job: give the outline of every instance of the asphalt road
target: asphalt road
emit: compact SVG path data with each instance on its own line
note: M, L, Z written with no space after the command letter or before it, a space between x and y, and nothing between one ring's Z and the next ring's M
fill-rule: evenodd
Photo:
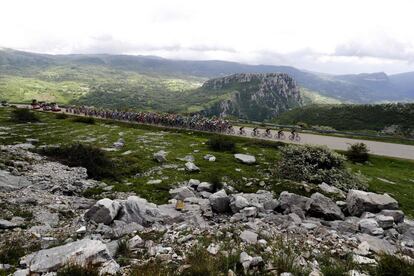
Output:
M299 142L290 141L288 137L290 133L285 132L286 139L282 140L277 140L282 142L298 144L321 145L327 146L328 148L336 150L346 150L350 144L361 142L366 144L369 149L371 154L383 156L393 157L414 160L414 145L409 145L381 142L359 139L355 139L339 137L320 135L315 134L299 133L301 138ZM246 126L245 128L247 135L244 137L250 138L254 138L249 134L252 132L252 128ZM274 138L254 137L257 139L271 140L276 141ZM235 131L238 132L239 126L234 126ZM26 108L29 106L24 105L19 105L19 107ZM264 129L259 128L260 133L264 133ZM274 131L271 132L273 137L277 133ZM71 113L67 113L68 115L72 115ZM238 136L236 133L234 136Z

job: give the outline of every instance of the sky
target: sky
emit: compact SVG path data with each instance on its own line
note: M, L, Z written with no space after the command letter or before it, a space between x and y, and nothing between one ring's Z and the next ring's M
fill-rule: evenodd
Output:
M176 59L209 60L226 60L254 64L288 65L307 70L335 74L374 72L396 73L414 71L414 1L410 0L258 0L252 1L234 0L134 0L0 0L0 47L50 54L93 53L152 55Z

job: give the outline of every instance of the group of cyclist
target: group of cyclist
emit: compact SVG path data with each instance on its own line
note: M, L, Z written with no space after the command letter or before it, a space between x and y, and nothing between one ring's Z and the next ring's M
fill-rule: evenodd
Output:
M230 122L217 117L209 118L204 117L199 114L188 116L177 114L150 112L141 112L123 111L103 109L99 109L91 107L81 106L70 106L65 108L65 112L79 115L90 116L107 119L127 121L145 124L152 124L170 127L174 127L190 129L213 132L223 133L244 136L248 135L247 134L244 126L240 127L237 134ZM256 137L273 138L270 128L267 128L264 133L261 134L258 127L255 127L251 133L251 137ZM300 141L300 137L295 129L292 129L288 139L294 141ZM275 139L284 140L285 136L283 130L279 130L274 137Z
M257 137L272 138L271 128L267 128L264 133L261 134L259 128L255 127L251 133L252 138L253 137ZM293 128L290 133L291 133L288 138L292 141L300 141L300 137L295 128ZM285 139L285 135L283 130L281 129L275 134L274 138L276 139L283 140ZM239 135L244 136L246 135L245 127L243 126L239 128Z

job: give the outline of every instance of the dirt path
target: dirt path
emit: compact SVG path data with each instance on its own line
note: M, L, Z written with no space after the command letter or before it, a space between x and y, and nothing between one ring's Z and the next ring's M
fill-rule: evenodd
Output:
M361 142L365 143L368 147L371 154L408 159L414 160L414 146L409 145L381 142L359 139L355 139L321 135L300 133L301 138L300 142L292 142L287 138L289 133L285 132L286 139L281 142L300 144L321 145L326 146L331 149L338 150L346 150L350 144ZM252 128L248 127L245 127L247 134L245 137L250 138L254 138L249 134L252 132ZM271 140L275 141L277 139L272 139L260 137L254 137L257 139ZM20 108L25 108L30 107L25 105L19 105ZM238 126L234 126L236 133L239 128ZM264 132L264 129L259 128L261 134ZM275 131L272 131L272 135L274 138ZM64 112L69 115L73 115L74 114Z

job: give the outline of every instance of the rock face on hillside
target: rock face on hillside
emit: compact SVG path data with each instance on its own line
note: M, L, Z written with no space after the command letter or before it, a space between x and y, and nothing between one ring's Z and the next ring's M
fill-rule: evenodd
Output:
M279 73L253 74L248 74L236 74L220 78L212 79L204 83L202 89L210 93L224 94L228 95L228 99L219 101L211 107L204 111L206 115L234 116L246 119L260 121L271 118L293 107L302 106L302 98L297 85L293 78L286 74Z

